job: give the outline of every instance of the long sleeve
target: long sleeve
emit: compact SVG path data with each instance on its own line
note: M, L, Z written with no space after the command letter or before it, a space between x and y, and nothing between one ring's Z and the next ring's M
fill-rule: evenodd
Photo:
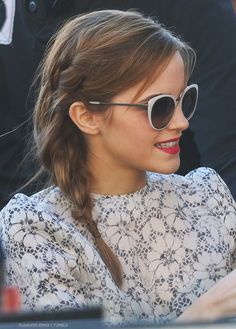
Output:
M29 198L22 194L15 196L5 208L0 212L1 224L1 237L6 255L7 277L7 283L18 287L21 293L23 306L23 310L42 310L76 308L82 308L86 306L103 306L104 303L109 318L110 308L114 313L114 304L120 302L122 310L122 297L118 289L114 283L108 270L91 242L81 235L72 222L67 222L63 220L55 213L45 212L37 202L29 202ZM103 282L107 282L104 288Z
M186 177L190 178L194 182L198 185L200 190L203 191L212 213L215 218L221 218L223 224L221 230L225 230L224 235L225 239L225 243L228 243L230 249L231 259L231 265L232 269L236 269L236 203L228 187L221 177L217 174L215 170L203 167L191 172Z

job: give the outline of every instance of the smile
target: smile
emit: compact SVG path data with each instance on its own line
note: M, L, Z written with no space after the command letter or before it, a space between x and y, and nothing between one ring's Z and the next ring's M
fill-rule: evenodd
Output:
M179 139L175 139L177 140L168 141L161 143L159 143L155 144L155 147L163 152L170 154L176 154L180 152L179 141Z
M177 144L178 146L178 141L171 141L173 142L169 142L157 144L155 146L159 148L171 148L176 146Z

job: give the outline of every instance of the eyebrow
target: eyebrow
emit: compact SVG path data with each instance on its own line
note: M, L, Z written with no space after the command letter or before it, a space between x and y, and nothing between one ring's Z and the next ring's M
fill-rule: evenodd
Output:
M154 97L164 95L172 95L170 94L164 93L160 93L158 94L154 94L150 95L143 99L139 101L136 102L139 104L143 104L148 103L148 101ZM181 96L184 90L184 88L180 93L176 99L176 100L180 99Z
M154 97L163 95L165 94L161 93L159 94L154 94L150 95L143 99L139 101L136 102L139 104L143 104L148 103L148 101Z

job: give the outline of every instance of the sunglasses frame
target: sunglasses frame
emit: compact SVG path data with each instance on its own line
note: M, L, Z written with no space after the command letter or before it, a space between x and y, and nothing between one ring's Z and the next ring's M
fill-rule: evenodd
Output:
M89 101L88 103L92 105L105 105L124 106L139 107L146 108L148 113L148 120L151 127L155 130L160 131L166 128L169 124L172 118L176 108L180 105L182 109L182 103L185 95L190 89L194 88L196 91L196 98L195 105L190 115L185 119L189 120L191 119L195 111L197 105L198 97L198 85L196 84L191 84L185 88L178 98L176 98L172 95L170 94L162 94L149 99L147 104L143 104L139 103L135 104L136 103L124 103L116 102L114 103L94 101ZM152 116L153 105L154 105L156 101L166 97L170 97L173 101L175 106L174 107L173 112L168 123L163 127L161 128L157 128L153 126L151 118Z

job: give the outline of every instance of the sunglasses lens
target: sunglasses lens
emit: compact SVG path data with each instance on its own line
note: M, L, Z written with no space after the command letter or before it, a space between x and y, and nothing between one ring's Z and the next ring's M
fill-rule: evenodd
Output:
M197 90L195 87L191 87L193 88L188 89L184 95L182 101L182 109L184 116L188 119L190 119L192 116L194 112L196 106L197 100Z
M157 129L161 129L167 126L173 114L175 108L175 104L173 99L171 97L165 96L155 101L155 102L152 107L151 117L152 125Z

